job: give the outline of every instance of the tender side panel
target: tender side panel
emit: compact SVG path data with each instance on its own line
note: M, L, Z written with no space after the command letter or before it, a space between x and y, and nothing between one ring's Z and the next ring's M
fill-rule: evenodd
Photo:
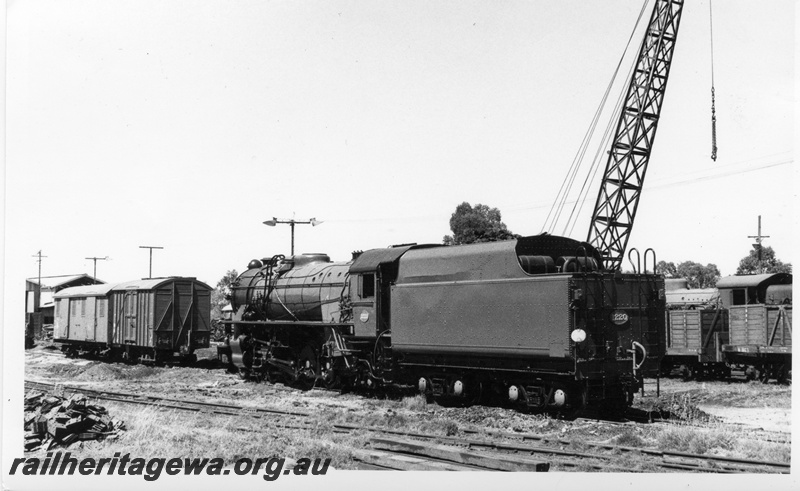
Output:
M422 353L459 353L463 354L533 356L563 358L569 356L569 335L568 276L559 277L401 284L392 287L392 339L395 352Z

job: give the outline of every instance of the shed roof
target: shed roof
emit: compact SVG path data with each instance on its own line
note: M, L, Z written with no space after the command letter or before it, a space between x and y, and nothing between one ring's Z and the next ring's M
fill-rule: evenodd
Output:
M785 273L767 273L769 274L745 275L735 275L722 278L717 282L716 287L721 289L734 288L744 288L760 286L762 283L767 282L770 284L792 284L792 275Z
M93 281L93 282L102 284L106 283L101 280L94 278L87 274L78 274L74 275L45 276L41 277L41 285L43 288L47 287L56 289L64 285L67 285L76 281L84 279ZM39 280L38 276L33 278L28 278L27 281L33 284L39 284Z

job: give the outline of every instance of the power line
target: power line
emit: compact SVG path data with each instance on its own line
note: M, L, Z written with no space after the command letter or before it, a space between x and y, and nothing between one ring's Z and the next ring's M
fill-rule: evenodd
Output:
M783 161L766 163L766 164L746 169L736 170L732 170L712 175L686 179L664 184L649 186L645 189L649 191L656 189L662 189L688 183L693 183L722 178L737 174L742 174L784 165L793 163L795 159L791 158ZM514 211L547 208L549 204L542 203L537 205L512 207L506 208L506 211ZM569 203L577 203L578 199L569 201ZM729 166L718 166L717 168L731 167Z

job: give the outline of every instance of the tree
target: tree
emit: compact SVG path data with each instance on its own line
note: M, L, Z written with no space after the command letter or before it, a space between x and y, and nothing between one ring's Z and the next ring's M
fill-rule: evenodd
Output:
M712 264L703 265L692 261L685 261L680 263L676 266L674 262L659 261L656 270L667 278L686 278L689 288L711 288L715 286L721 275L716 265Z
M747 256L740 260L739 265L735 274L751 274L774 273L792 273L792 268L791 263L784 263L775 257L775 253L772 247L755 246ZM761 257L759 261L758 248L761 248Z
M678 277L682 277L687 279L690 288L714 288L721 275L719 270L715 264L708 264L704 266L702 264L691 261L686 261L679 264L676 269Z
M237 270L229 270L217 284L215 289L211 294L211 319L220 319L222 315L222 309L230 302L231 288L232 284L238 276Z
M656 268L656 272L663 274L667 278L674 278L678 277L676 265L672 262L659 261Z
M501 220L501 212L496 208L491 208L487 205L477 204L473 207L467 202L458 205L450 220L450 227L453 234L444 236L443 243L447 245L454 245L503 240L507 240L520 237L508 231L506 226Z

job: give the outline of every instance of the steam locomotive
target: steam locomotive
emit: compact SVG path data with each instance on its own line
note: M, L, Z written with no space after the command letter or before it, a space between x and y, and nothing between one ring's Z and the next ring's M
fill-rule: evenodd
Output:
M231 286L232 319L227 322L227 341L219 350L220 358L244 377L305 387L319 386L347 389L374 389L390 386L416 387L422 394L443 404L470 404L497 398L522 410L577 410L588 407L615 412L624 411L642 385L644 376L656 376L665 344L665 295L662 275L603 271L600 253L586 242L544 234L512 240L453 246L407 244L355 253L350 262L332 262L326 254L280 255L252 261Z

